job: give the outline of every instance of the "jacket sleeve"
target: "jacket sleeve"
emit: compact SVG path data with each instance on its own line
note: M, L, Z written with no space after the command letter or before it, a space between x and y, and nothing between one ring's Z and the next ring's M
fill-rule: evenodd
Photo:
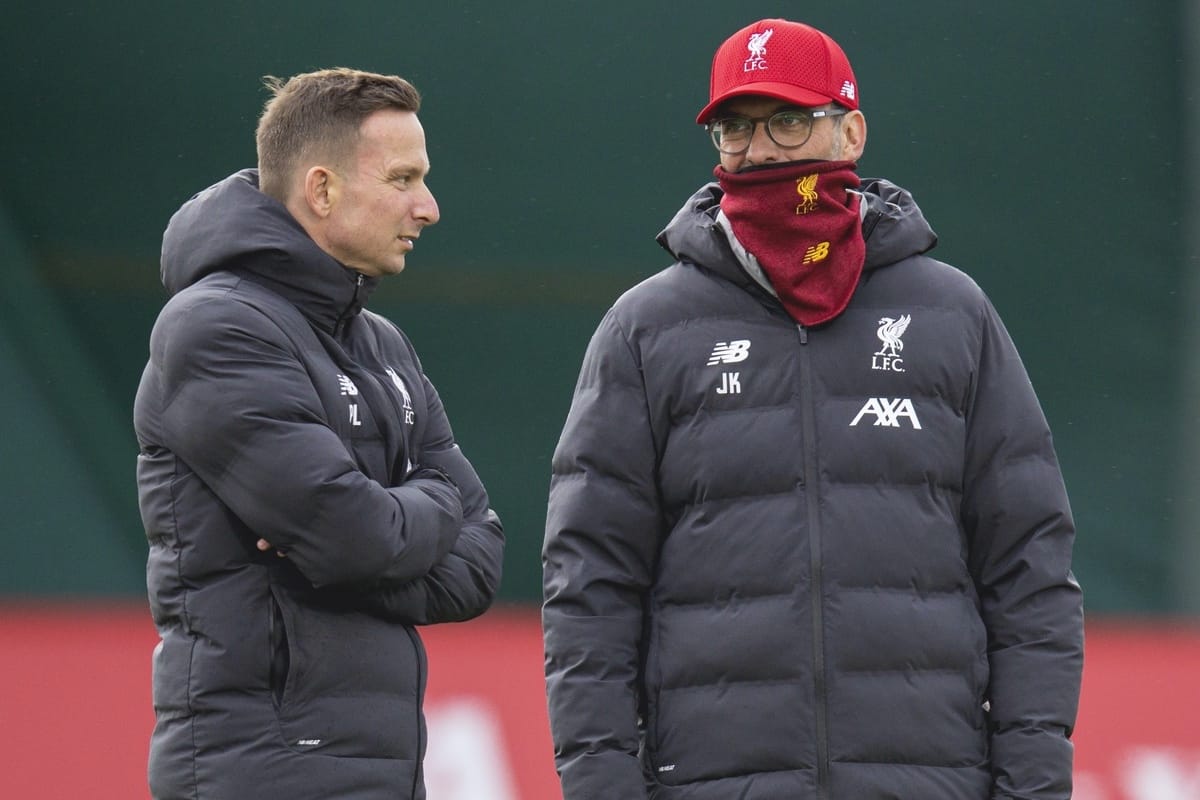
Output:
M291 342L265 313L240 302L201 300L173 307L152 334L152 364L158 368L163 400L162 444L184 462L247 527L279 549L313 585L365 585L381 580L409 580L425 574L455 543L461 524L461 501L457 487L431 469L399 486L386 487L362 473L336 433L326 423L321 401Z
M468 620L481 614L491 605L500 583L504 542L503 530L498 516L490 507L487 493L476 472L456 443L440 397L431 383L425 378L425 393L428 400L426 433L420 447L421 466L434 467L449 476L459 489L463 504L463 519L460 532L452 549L436 563L426 576L401 584L382 584L370 594L368 605L374 612L392 620L409 624L430 624Z
M564 800L610 797L628 800L648 797L639 757L639 658L645 599L652 579L662 525L655 476L655 456L645 390L639 366L611 310L593 337L584 360L572 404L553 461L543 557L543 622L549 717Z
M984 302L978 370L967 410L966 470L963 515L969 538L969 562L988 633L990 728L994 799L1065 800L1071 796L1073 746L1069 740L1077 714L1083 655L1082 592L1071 571L1074 524L1048 425L1016 349L991 305Z

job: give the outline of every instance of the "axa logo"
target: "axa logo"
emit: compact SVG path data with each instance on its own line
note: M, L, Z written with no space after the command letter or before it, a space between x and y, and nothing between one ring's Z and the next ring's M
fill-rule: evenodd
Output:
M804 215L812 211L817 207L818 199L818 194L816 189L818 180L818 174L813 174L797 179L797 193L801 198L801 202L796 206L795 215Z
M773 27L764 31L752 34L748 40L747 47L749 54L743 65L744 72L767 69L766 57L767 47L767 42L773 34Z
M902 315L898 318L882 317L878 323L877 336L881 343L881 349L873 354L872 363L872 370L888 370L896 372L904 372L903 361L900 354L904 347L904 343L901 338L911 322L911 315Z
M916 430L923 429L910 398L869 398L850 424L851 427L857 426L866 416L874 416L873 426L896 427L903 427L900 420L907 420L909 425Z
M733 340L728 342L717 341L707 362L707 366L736 363L746 360L751 344L751 340Z

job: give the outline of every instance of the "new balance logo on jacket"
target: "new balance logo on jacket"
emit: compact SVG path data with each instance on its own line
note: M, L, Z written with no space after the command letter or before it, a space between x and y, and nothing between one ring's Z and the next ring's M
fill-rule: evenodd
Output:
M741 362L747 358L751 344L751 340L733 340L728 342L720 341L716 343L707 364L709 366Z

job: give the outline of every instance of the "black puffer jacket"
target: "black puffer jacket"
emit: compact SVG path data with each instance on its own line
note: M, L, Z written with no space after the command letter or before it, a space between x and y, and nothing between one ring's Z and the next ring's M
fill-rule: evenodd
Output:
M1068 797L1082 654L1081 593L1070 572L1073 523L1047 425L1013 344L983 292L965 274L923 255L936 240L908 193L878 180L865 183L867 268L847 311L823 327L801 329L743 268L714 220L721 191L711 184L695 195L659 238L679 262L627 292L604 317L589 347L554 461L544 552L546 671L556 754L566 800L654 798L658 800L966 800Z
M140 506L149 542L148 583L152 612L162 640L153 657L156 720L148 773L155 798L390 798L422 798L424 652L415 625L467 619L488 608L499 582L503 535L476 473L455 444L443 407L407 339L392 323L361 308L374 281L345 268L318 248L282 206L257 190L255 172L246 170L199 194L174 215L163 238L163 280L171 296L155 325L135 408ZM261 536L286 556L260 552L254 546Z

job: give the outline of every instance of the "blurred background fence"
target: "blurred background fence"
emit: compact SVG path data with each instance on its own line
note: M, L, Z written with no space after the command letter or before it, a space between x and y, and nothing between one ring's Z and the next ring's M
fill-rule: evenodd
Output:
M386 282L371 304L406 329L445 400L458 436L486 482L509 535L502 600L529 615L539 596L539 556L549 464L588 336L620 291L668 263L653 237L716 163L710 143L691 119L706 99L710 55L726 34L762 16L787 16L817 24L843 44L855 66L870 134L860 173L885 176L911 190L942 239L935 255L966 270L989 292L1022 352L1055 434L1078 525L1076 567L1092 620L1118 617L1193 627L1200 610L1200 432L1200 261L1197 96L1200 15L1191 1L1102 0L878 3L696 2L508 2L202 3L40 4L17 0L0 31L9 69L2 92L0 215L0 369L7 378L0 414L0 614L19 615L31 603L110 602L127 611L144 603L144 541L136 506L131 405L154 317L164 300L156 263L161 232L170 214L194 192L254 161L253 126L266 95L260 78L340 65L403 74L419 87L442 222L427 233L403 276Z

